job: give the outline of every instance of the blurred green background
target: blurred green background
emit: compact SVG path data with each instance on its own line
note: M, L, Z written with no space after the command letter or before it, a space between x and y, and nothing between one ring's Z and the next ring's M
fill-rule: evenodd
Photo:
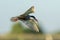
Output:
M12 25L12 28L11 33L19 33L17 34L24 33L32 33L36 34L37 33L41 33L39 34L43 33L41 29L38 29L41 31L37 32L33 31L27 28L25 28L24 29L23 24L19 23L16 23Z

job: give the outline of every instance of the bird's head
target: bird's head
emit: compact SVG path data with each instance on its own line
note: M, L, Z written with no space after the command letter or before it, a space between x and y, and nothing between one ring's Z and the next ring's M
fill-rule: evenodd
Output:
M18 18L17 17L13 17L12 16L11 21L14 22L18 21Z

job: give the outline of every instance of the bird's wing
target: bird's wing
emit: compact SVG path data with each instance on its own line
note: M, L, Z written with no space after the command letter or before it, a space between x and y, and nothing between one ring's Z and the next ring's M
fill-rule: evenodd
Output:
M32 23L33 23L33 29L37 32L39 32L38 22L35 20L33 19L29 21Z
M27 26L25 27L33 31L39 32L38 26L36 22L32 20L27 20L29 21L21 21Z
M26 16L31 13L34 13L34 6L33 6L30 8L24 13L22 15Z

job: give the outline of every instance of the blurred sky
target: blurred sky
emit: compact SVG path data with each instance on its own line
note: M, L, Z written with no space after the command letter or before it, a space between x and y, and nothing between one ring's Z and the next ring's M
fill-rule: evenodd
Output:
M3 34L11 30L11 24L12 22L10 20L11 17L17 16L23 13L29 8L34 5L35 7L35 14L33 14L39 21L42 25L42 28L45 33L52 33L54 31L59 31L60 29L60 0L0 0L0 34Z

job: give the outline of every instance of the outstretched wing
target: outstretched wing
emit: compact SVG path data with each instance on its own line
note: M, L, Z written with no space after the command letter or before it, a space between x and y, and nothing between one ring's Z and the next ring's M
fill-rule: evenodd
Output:
M33 31L38 32L39 32L38 23L34 20L30 20L26 21L21 21L27 26L25 27Z
M33 6L30 8L23 14L22 15L26 16L31 13L34 13L34 6Z

